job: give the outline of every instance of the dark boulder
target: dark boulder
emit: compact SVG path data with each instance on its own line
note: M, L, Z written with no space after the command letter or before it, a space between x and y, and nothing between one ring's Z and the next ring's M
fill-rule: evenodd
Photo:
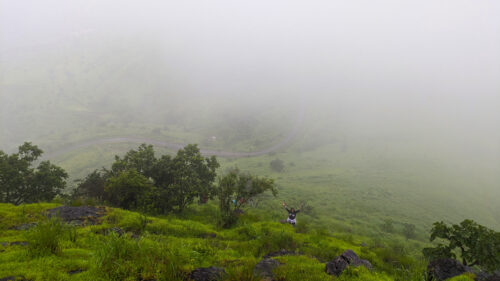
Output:
M74 270L68 271L67 273L68 275L72 275L80 273L86 271L82 269L76 269Z
M289 251L285 249L281 249L280 251L272 252L269 253L263 256L264 259L274 257L289 255L294 255L298 254L293 251Z
M479 274L476 274L476 279L474 280L481 281L500 281L500 272L496 272L493 274L491 275L483 272Z
M226 273L224 269L219 267L209 267L207 268L199 268L195 269L190 273L189 278L190 280L197 281L217 281L222 280L222 279Z
M456 260L449 258L443 258L441 259L437 259L430 262L427 268L428 278L430 280L434 280L441 281L452 277L457 276L470 271L471 270Z
M327 274L338 276L349 266L353 266L355 267L359 266L363 266L371 270L372 266L370 262L359 258L354 251L350 250L346 250L346 251L336 258L325 265L325 270Z
M1 244L3 247L12 246L27 246L28 244L28 242L24 241L15 241L13 242L5 242Z
M254 268L254 275L262 279L259 280L273 280L273 270L281 264L278 261L271 258L265 258L258 262Z
M58 216L64 221L75 225L82 226L88 224L94 225L98 223L98 219L105 214L105 210L103 207L83 206L78 207L66 206L61 206L47 211L47 216L50 217L54 216Z
M33 222L31 223L27 223L23 224L13 227L13 229L18 230L28 230L33 227L37 225L37 222Z
M22 281L27 280L23 277L25 276L10 276L6 277L0 278L0 281Z
M113 233L117 234L118 237L120 237L125 234L125 231L118 227L111 227L111 228L104 230L104 234L107 235L111 235L109 234Z

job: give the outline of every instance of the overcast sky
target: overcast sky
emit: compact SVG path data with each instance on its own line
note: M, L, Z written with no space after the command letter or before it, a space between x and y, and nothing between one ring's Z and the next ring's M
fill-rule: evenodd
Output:
M150 45L161 54L160 60L171 70L166 79L179 90L192 94L236 97L246 99L277 95L290 97L307 96L314 102L351 115L348 119L380 126L380 121L395 120L418 129L427 126L434 126L436 130L457 127L459 133L481 135L498 138L500 117L500 2L495 0L485 1L444 0L408 1L395 0L379 1L370 0L362 1L149 1L48 1L0 0L0 61L10 65L45 56L46 51L79 49L80 43L99 39L115 49L122 42L136 41L138 45ZM0 67L0 76L11 70Z

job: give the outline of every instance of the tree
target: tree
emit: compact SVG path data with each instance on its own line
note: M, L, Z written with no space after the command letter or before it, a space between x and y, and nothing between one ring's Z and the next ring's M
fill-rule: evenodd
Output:
M37 160L44 152L30 142L26 142L18 148L18 153L9 155L0 150L0 201L14 204L29 203L51 200L65 188L68 175L63 169L50 163L50 161L43 161L34 169L33 162Z
M157 161L154 150L152 145L141 144L137 150L131 150L124 155L123 159L118 156L115 156L115 162L112 164L111 173L116 174L124 171L129 169L133 169L148 178L153 178L154 176L155 166Z
M191 144L178 151L176 157L172 159L168 173L171 177L170 182L167 186L170 191L178 211L182 212L187 205L193 202L194 198L198 197L201 202L204 198L213 197L216 192L213 182L215 181L216 169L220 166L215 157L205 158L201 155L197 145Z
M382 223L381 228L384 232L393 233L394 231L393 220L391 219L385 219L383 225Z
M242 173L236 168L232 169L222 177L218 178L218 184L217 191L218 189L219 206L221 217L221 224L225 227L232 225L237 219L237 210L239 210L250 202L254 197L267 191L271 191L274 197L277 195L277 190L273 179L257 177L248 173Z
M214 183L216 176L216 169L220 166L215 156L208 158L202 156L198 147L194 144L190 144L179 150L174 158L168 155L164 155L159 158L155 157L154 146L143 144L136 150L131 150L122 158L115 156L115 161L112 166L109 176L116 177L127 171L133 170L147 179L151 180L152 186L144 195L144 208L151 211L165 213L169 211L174 210L181 212L198 197L201 203L214 197L216 193ZM87 178L91 181L95 178Z
M136 209L142 206L142 202L146 196L152 189L152 183L144 176L135 170L133 169L129 169L115 176L110 177L106 182L105 190L111 203L121 208L128 209Z
M404 223L403 226L403 230L402 232L404 236L408 239L406 240L415 238L416 234L415 232L416 228L415 225L407 223Z
M280 159L277 158L277 159L271 161L270 164L270 168L274 171L278 172L282 172L283 171L285 167L284 162Z
M431 259L438 258L456 258L456 252L458 251L464 265L472 266L477 265L490 271L494 271L500 267L500 233L487 228L478 224L471 220L465 220L457 225L448 226L443 222L435 222L431 231L430 242L437 239L447 244L439 243L435 248L424 248L423 252L426 257Z
M79 181L77 188L73 191L73 196L77 197L81 197L94 198L100 201L104 200L106 198L106 194L105 187L106 181L109 175L109 171L104 169L100 170L95 170L91 173L85 177L85 179Z

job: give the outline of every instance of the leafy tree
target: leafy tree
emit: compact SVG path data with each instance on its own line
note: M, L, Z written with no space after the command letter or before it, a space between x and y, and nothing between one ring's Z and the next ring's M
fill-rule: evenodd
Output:
M187 205L193 202L194 198L197 197L201 199L209 197L213 197L216 191L213 183L216 176L216 169L220 166L215 157L205 158L201 155L197 145L191 144L178 151L176 157L171 160L171 167L168 172L171 177L171 182L168 186L178 211L182 212Z
M111 203L121 208L128 209L135 209L142 206L142 202L147 194L152 190L152 183L144 176L135 170L133 169L129 169L115 176L110 177L106 182L105 189L108 195L110 203Z
M233 224L237 219L237 210L239 210L250 202L254 197L267 191L271 191L274 197L277 195L277 190L273 179L257 177L248 173L241 173L238 168L234 168L225 175L218 179L218 188L219 207L221 215L221 222L224 227L227 227Z
M133 169L148 178L153 178L155 174L154 175L155 167L157 161L154 150L152 145L141 144L137 150L131 150L127 152L123 158L118 157L120 156L115 156L115 161L112 165L111 172L114 174L122 172L129 169Z
M384 232L393 233L394 231L393 220L391 219L385 219L383 225L382 223L381 228Z
M138 208L157 213L166 213L173 210L181 212L198 197L201 203L217 195L214 183L216 176L216 169L220 166L214 155L208 159L202 156L196 144L191 144L178 151L175 157L164 155L157 159L152 145L141 144L137 150L131 150L122 157L115 156L115 160L110 170L94 171L81 181L74 193L75 196L85 196L95 198L100 200L105 199L111 203L124 208Z
M18 148L18 153L9 155L0 150L0 201L14 204L29 203L51 200L65 188L68 175L62 168L52 164L48 161L43 161L34 169L33 162L37 160L44 152L30 142L26 142Z
M106 198L106 193L105 188L106 180L109 175L108 171L104 169L100 170L95 170L87 176L83 180L79 180L79 183L76 189L74 190L73 195L75 197L80 197L95 198L101 201Z
M271 161L270 164L270 168L274 171L278 172L282 172L283 171L285 167L284 162L280 159L277 158L277 159Z
M464 265L472 266L477 265L491 271L497 270L500 266L500 233L487 228L478 224L471 220L465 220L457 225L448 226L443 222L435 222L431 231L430 241L432 242L438 238L442 242L447 244L439 243L435 248L424 248L423 252L426 257L431 259L443 257L450 258L456 258L456 251L458 250Z
M416 237L416 233L415 232L416 228L415 225L407 223L404 223L403 226L403 230L402 232L406 239L412 239Z

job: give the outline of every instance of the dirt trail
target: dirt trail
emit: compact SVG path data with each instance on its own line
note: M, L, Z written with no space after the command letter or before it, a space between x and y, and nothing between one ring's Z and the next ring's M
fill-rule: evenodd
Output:
M186 144L161 141L149 138L145 138L138 136L124 136L122 137L112 137L89 140L82 141L65 147L61 147L55 150L49 151L48 150L44 158L51 159L70 152L76 150L95 145L119 143L142 143L151 144L155 146L176 150L183 148ZM298 113L296 121L291 131L279 142L262 150L250 152L224 151L200 148L200 152L204 155L209 156L214 155L219 157L232 158L252 157L264 155L276 151L289 145L296 136L303 122L304 108L304 102L302 102Z

